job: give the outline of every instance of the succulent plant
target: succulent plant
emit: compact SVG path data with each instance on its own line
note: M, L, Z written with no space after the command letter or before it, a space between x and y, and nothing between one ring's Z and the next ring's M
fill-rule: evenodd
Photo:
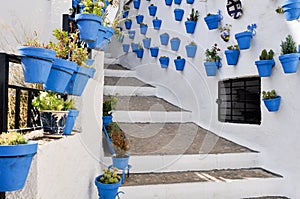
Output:
M235 45L231 45L226 48L229 50L239 50L239 47L236 43Z
M258 58L261 60L272 60L274 55L274 53L272 49L267 52L267 51L265 48L261 53L260 57Z
M15 132L11 132L7 133L4 133L0 134L0 145L14 145L23 144L27 144L27 141L22 134Z
M270 91L265 92L267 91L263 91L262 93L262 96L263 100L272 99L277 98L278 97L275 90L274 89Z
M111 184L118 183L121 179L121 177L117 174L118 170L117 168L109 169L111 168L107 168L103 169L104 172L102 176L99 178L99 182L105 184Z
M286 38L286 40L281 42L281 46L280 44L282 54L298 53L297 52L297 50L296 45L291 35L288 35Z
M198 21L199 15L199 14L198 10L195 11L193 7L191 13L189 16L189 18L187 18L187 20L192 21Z

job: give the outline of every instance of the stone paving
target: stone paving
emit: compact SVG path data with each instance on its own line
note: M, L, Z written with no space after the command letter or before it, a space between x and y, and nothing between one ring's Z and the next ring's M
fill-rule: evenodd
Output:
M143 87L154 87L150 85L143 82L136 78L132 77L105 77L104 80L104 84L108 86L126 86Z

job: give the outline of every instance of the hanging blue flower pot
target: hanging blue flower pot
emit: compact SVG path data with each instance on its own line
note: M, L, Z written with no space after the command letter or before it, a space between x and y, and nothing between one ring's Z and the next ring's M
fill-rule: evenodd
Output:
M123 13L122 17L123 15L123 18L127 18L129 14L129 10L124 10Z
M145 49L146 48L149 49L151 44L151 38L145 38L141 41L143 41L143 45Z
M0 186L0 192L8 192L13 191L20 190L24 187L30 168L33 157L37 152L38 143L34 141L28 141L28 144L10 145L1 145L0 148Z
M215 15L206 16L204 19L207 25L209 30L218 29L220 19L220 15L218 14L213 14Z
M129 156L125 157L113 157L115 156L112 157L113 167L117 168L121 170L123 170L127 168L129 164L128 165L129 160Z
M132 20L127 20L129 19L125 20L124 24L125 22L125 27L126 29L130 29L132 25Z
M97 71L93 68L88 68L80 66L77 66L77 68L74 72L70 81L68 85L67 84L66 93L69 94L79 96L81 96L86 86L89 79L89 78L93 78L94 74Z
M118 195L118 190L121 185L121 179L118 183L108 184L101 183L99 182L100 178L104 175L99 175L101 176L96 177L95 182L96 187L97 187L99 199L115 199Z
M151 46L150 51L152 57L157 57L158 56L159 48L157 47L152 47Z
M139 48L134 52L136 52L137 58L143 58L144 50L143 48Z
M171 49L174 51L178 51L180 45L180 41L182 41L178 38L172 38L170 41L171 45Z
M144 16L145 15L138 15L137 14L136 19L137 24L139 24L143 22Z
M101 46L105 39L106 33L107 30L105 26L100 25L99 28L96 41L92 42L87 42L87 44L88 48L93 49L100 49Z
M56 52L53 50L42 48L33 47L27 46L23 46L18 49L18 51L21 56L21 61L24 77L25 82L34 83L46 83L54 60L56 56Z
M164 33L160 35L161 46L162 45L168 45L169 37L170 36L166 33Z
M168 68L169 62L169 57L160 57L159 60L160 63L162 68Z
M104 37L104 40L101 44L100 42L99 48L100 50L105 51L106 51L107 48L109 44L110 40L114 33L114 29L111 27L105 27L106 31L106 33Z
M185 59L183 58L176 58L178 59L174 59L175 66L176 70L181 71L183 71L185 64Z
M149 13L150 16L155 16L157 11L157 6L151 5L148 7Z
M216 76L217 71L220 67L220 62L204 62L204 64L207 76Z
M182 21L183 16L184 14L184 10L182 9L177 8L175 9L174 10L175 20L178 21Z
M295 20L299 19L300 15L300 1L298 0L294 1L290 0L285 0L287 1L282 2L281 6L283 10L286 20L289 21Z
M76 14L75 16L75 20L77 24L79 30L79 34L80 40L89 42L96 41L97 37L98 31L102 22L102 17L92 14Z
M168 6L171 6L172 4L172 0L165 0L165 4Z
M64 133L62 134L67 135L71 135L72 133L72 132L75 122L76 119L79 114L79 110L77 110L71 109L70 111L69 109L68 116L66 121L66 125L64 131Z
M136 51L138 48L138 44L134 43L131 43L132 52L136 52Z
M240 52L239 50L225 50L225 54L228 66L229 65L236 65L238 61Z
M61 93L65 92L66 89L71 79L74 72L77 68L77 64L74 62L68 60L57 58L54 62L51 69L49 76L44 86L46 88L45 89Z
M139 9L140 7L141 0L134 0L133 3L134 3L134 7L135 9Z
M281 96L277 96L277 98L263 100L265 105L267 108L269 112L274 112L279 110L280 103L281 99Z
M250 47L252 36L252 32L243 32L235 34L235 37L238 43L238 45L241 50L247 49L251 48Z
M186 0L187 4L193 4L194 2L194 0Z
M260 77L269 77L271 74L272 69L275 64L275 62L272 58L272 60L263 60L255 61L255 63L257 67L258 72Z
M65 127L68 114L68 111L60 111L48 110L45 110L41 111L41 121L44 133L49 134L53 134L60 135L64 133L64 129Z
M193 58L193 56L194 58L197 50L197 45L187 45L185 46L186 50L187 57Z
M140 27L140 34L141 34L145 35L147 32L148 26L143 24L141 24Z
M153 19L152 21L154 29L157 30L159 30L161 26L162 22L162 20L158 19Z
M186 30L186 32L191 34L194 33L197 22L195 21L193 21L189 20L185 22Z
M300 55L299 53L290 53L292 54L287 54L281 55L280 54L279 59L282 65L282 67L284 71L284 73L296 73L298 68L299 59Z
M183 0L174 0L174 3L178 5L180 5L182 1Z
M122 44L123 50L123 52L128 52L130 47L130 45L128 44Z
M128 31L129 37L130 39L134 39L135 35L135 30L130 30Z
M112 122L112 115L104 115L106 116L102 116L102 118L103 126L106 127Z

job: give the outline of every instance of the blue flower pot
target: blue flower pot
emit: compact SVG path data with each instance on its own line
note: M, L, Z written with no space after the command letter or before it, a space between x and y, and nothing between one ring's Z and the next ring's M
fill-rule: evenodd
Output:
M99 49L99 50L106 51L107 48L109 44L110 40L114 33L114 29L110 27L106 27L106 33L104 37L104 40L101 44L100 42Z
M158 19L153 19L152 21L154 29L157 30L159 30L161 26L162 22L162 20Z
M151 46L150 51L152 57L157 57L158 56L159 48L157 47L152 47Z
M229 65L236 65L238 61L240 52L239 50L225 50L225 54L228 66Z
M117 168L121 170L123 170L127 168L128 167L129 157L129 156L125 157L121 157L123 158L119 157L112 157L113 167Z
M96 41L92 42L87 42L87 44L88 48L93 49L98 49L96 50L100 49L100 48L103 44L105 39L106 33L107 30L105 26L100 25L99 28Z
M171 49L174 51L178 51L180 44L181 40L178 38L172 38L170 41L171 45Z
M279 110L280 103L281 99L281 96L277 96L277 98L271 99L263 100L265 105L269 112L275 112Z
M204 62L204 64L207 76L216 76L216 74L220 64L219 62Z
M125 20L124 24L125 22L125 28L127 29L131 29L132 24L132 20Z
M141 34L145 35L147 32L148 26L146 25L140 25L140 34Z
M134 3L134 7L135 9L139 9L140 7L141 0L134 0L133 3Z
M149 14L151 16L155 16L157 11L157 6L150 6L152 5L148 6Z
M67 135L71 135L72 133L72 132L75 122L76 119L79 114L79 110L75 110L71 109L70 111L69 109L68 116L66 121L66 125L64 131L64 133L62 134Z
M108 148L109 152L111 155L115 154L115 153L112 142L111 138L110 138L106 129L106 125L105 127L103 123L103 131L105 138Z
M137 14L136 19L137 24L139 24L143 22L144 16L145 15L138 15Z
M41 111L41 124L42 122L43 131L47 134L56 134L60 135L64 133L66 122L68 115L68 111L60 111L48 110L45 110Z
M0 148L0 186L0 192L8 192L20 190L24 187L30 168L33 157L37 152L38 143L34 141L28 141L28 144L10 145L1 145Z
M115 199L118 195L118 190L121 185L121 179L118 183L110 184L104 184L99 182L99 179L104 175L99 175L101 176L96 177L95 182L96 187L97 187L99 199Z
M74 71L78 70L77 69L77 64L74 62L68 60L57 58L54 62L50 71L49 77L44 85L45 89L61 93L65 92L66 89L73 75Z
M168 6L171 6L172 4L172 0L165 0L165 4Z
M185 64L185 59L183 58L179 59L174 59L175 66L176 70L181 71L183 71Z
M218 14L214 15L208 16L207 15L204 19L207 25L209 30L218 29L220 18Z
M122 14L123 18L127 18L129 14L129 12L130 11L127 10L123 11L123 16Z
M130 39L134 39L135 35L135 30L130 30L128 31L129 37Z
M122 44L123 50L123 52L128 52L130 47L130 45L128 44Z
M186 32L192 34L194 33L197 22L195 21L187 21L185 22Z
M186 0L187 4L193 4L194 2L194 0Z
M183 0L174 0L174 3L178 5L180 5L182 1Z
M75 16L75 20L77 24L79 30L79 34L80 40L90 42L96 41L97 37L98 31L102 22L102 17L92 14L76 14Z
M146 48L149 49L151 44L151 38L145 38L141 41L143 41L143 45L145 49Z
M282 67L284 71L284 73L296 73L298 68L299 59L300 55L299 53L290 53L292 54L287 54L281 55L280 54L279 59L282 65Z
M144 51L145 50L141 48L139 49L138 49L135 51L137 56L137 58L143 58Z
M106 127L112 122L112 115L108 115L106 116L102 116L103 126Z
M77 68L74 72L70 81L66 89L66 93L69 94L79 96L81 96L88 82L89 78L93 78L94 74L97 71L93 68L87 68L79 66L77 66Z
M169 62L169 57L161 57L160 56L159 61L161 65L161 68L168 68Z
M250 47L252 36L252 32L243 32L235 34L235 37L238 43L238 45L241 50L247 49L251 48Z
M298 0L292 1L294 0L285 0L287 1L282 2L281 6L283 9L284 14L287 21L290 21L299 19L300 15L300 1Z
M56 52L53 50L51 50L43 48L39 48L27 46L23 46L18 49L18 51L21 56L21 61L24 77L25 82L34 83L46 83L47 80L54 60L56 56Z
M178 21L182 21L183 16L184 14L184 10L182 9L177 8L175 9L174 10L175 20Z
M161 45L168 45L169 37L170 36L166 33L162 34L160 36Z
M136 51L138 48L138 44L134 43L131 43L132 52L136 52Z
M187 45L185 46L186 50L187 57L194 58L197 50L197 46L195 45Z
M257 67L258 72L260 77L269 77L271 74L272 69L275 64L275 62L272 58L272 60L263 60L255 61L255 63Z

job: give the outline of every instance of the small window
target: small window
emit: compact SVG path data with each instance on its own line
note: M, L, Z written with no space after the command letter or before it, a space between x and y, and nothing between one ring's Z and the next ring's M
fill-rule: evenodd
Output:
M259 77L252 77L250 78L245 78L231 79L223 81L219 81L218 88L218 97L217 101L218 105L218 120L222 122L236 123L253 124L261 124L261 110L260 105L261 101L260 99L261 85L261 81Z

